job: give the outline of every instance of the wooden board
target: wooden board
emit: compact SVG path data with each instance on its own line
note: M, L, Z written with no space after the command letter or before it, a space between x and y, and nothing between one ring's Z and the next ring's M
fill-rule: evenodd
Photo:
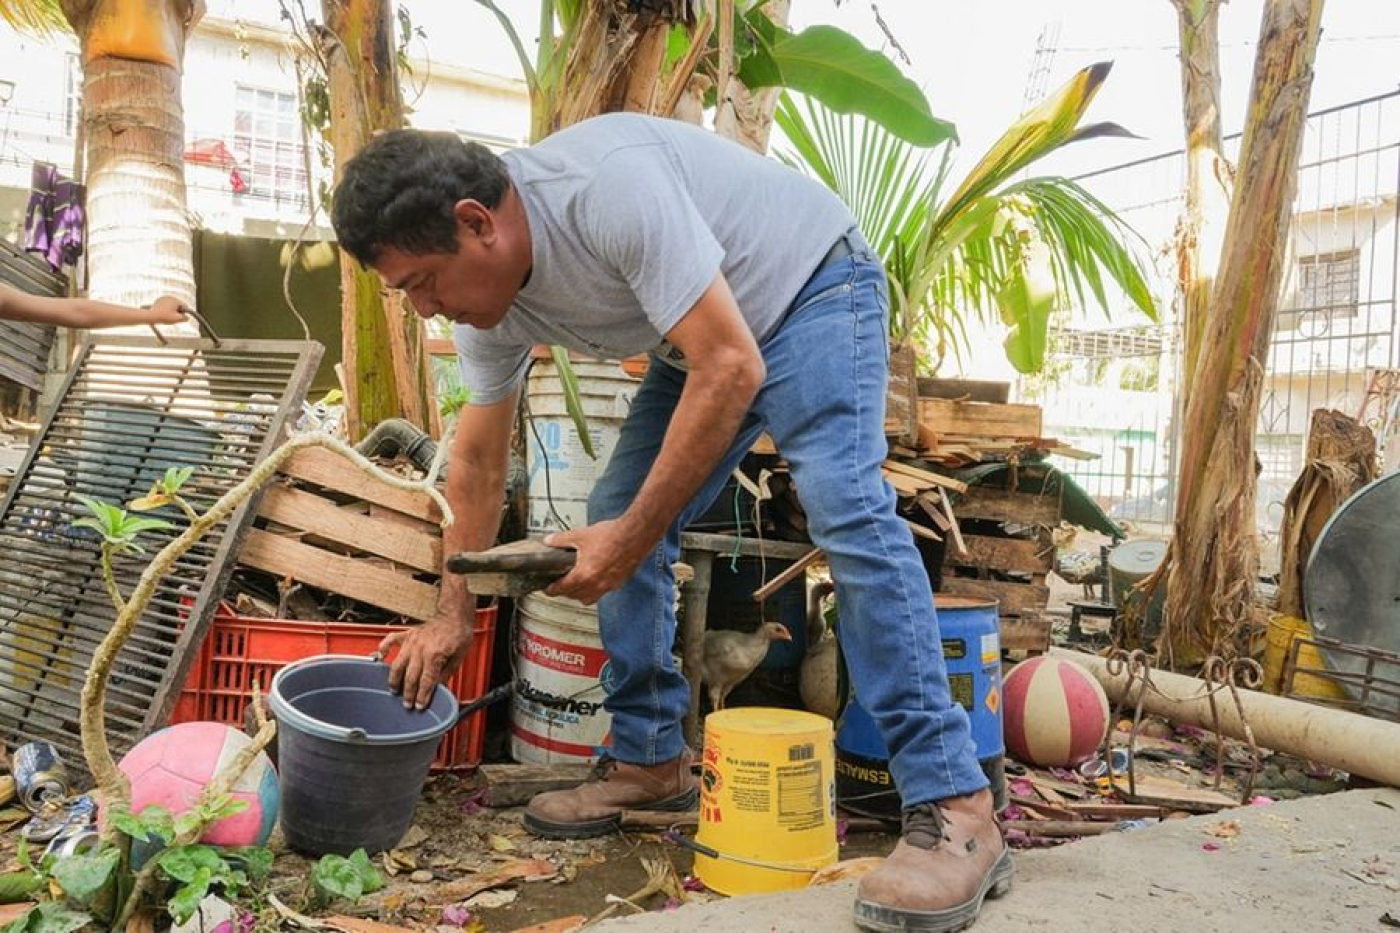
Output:
M919 480L927 486L938 486L960 492L965 492L968 488L967 484L959 480L892 459L888 459L883 462L883 467L886 472L898 473Z
M427 573L440 574L442 566L441 541L436 526L421 521L417 530L399 522L355 513L313 493L282 487L268 488L258 511L261 516L355 549L389 559Z
M241 551L240 563L280 576L289 576L300 582L418 620L425 620L435 616L438 598L438 587L415 579L410 573L385 568L368 561L340 555L258 529L251 529Z
M1051 638L1051 619L1043 613L1032 610L1019 615L1003 615L1000 620L1000 643L1003 650L1043 653L1049 650Z
M942 579L942 592L998 601L1000 615L1020 615L1025 612L1044 609L1049 599L1049 587L1041 583L1024 584L1001 581L977 580L945 574Z
M1057 495L1038 495L979 486L973 486L954 503L954 511L960 520L979 519L1016 522L1026 524L1058 526L1061 516L1061 505Z
M955 565L1013 572L1042 573L1050 571L1053 549L1046 548L1039 540L963 534L965 553L960 555L949 552L946 560Z
M403 490L390 486L364 473L344 458L328 450L313 447L298 451L282 466L281 473L371 502L379 504L427 521L436 523L442 521L438 507L426 493Z
M886 399L885 434L909 445L916 443L919 420L919 404L916 369L916 355L912 346L900 344L890 348L889 377Z
M919 422L937 435L969 435L1020 438L1039 438L1042 432L1042 411L1040 406L1010 403L1006 404L923 398L919 402Z

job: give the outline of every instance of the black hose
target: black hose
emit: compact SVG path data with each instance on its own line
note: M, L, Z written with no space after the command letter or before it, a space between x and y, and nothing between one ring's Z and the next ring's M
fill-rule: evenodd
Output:
M395 418L380 422L356 447L357 452L368 457L382 456L386 457L405 456L421 471L428 472L437 453L437 443L425 432L406 420ZM446 475L447 464L443 463L440 476Z

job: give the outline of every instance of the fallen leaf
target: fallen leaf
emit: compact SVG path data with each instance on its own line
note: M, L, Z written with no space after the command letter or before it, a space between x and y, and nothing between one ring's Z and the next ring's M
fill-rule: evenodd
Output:
M512 889L501 890L496 888L479 893L470 898L465 902L466 906L476 909L492 909L506 906L514 902L519 896L518 890Z
M382 923L377 921L340 915L324 917L321 922L328 928L341 931L345 933L414 933L413 929L404 927Z
M512 839L499 834L489 834L488 839L490 847L497 852L506 852L515 851L517 847Z
M587 918L581 915L572 915L551 920L516 929L510 933L573 933L582 927Z
M413 824L408 828L403 837L395 847L395 850L399 850L412 848L420 844L428 838L428 833L417 824Z
M873 870L885 860L879 857L863 857L844 860L816 871L809 881L807 886L818 886L861 877Z
M7 923L23 916L38 904L34 902L18 902L16 903L0 905L0 923Z
M1218 838L1234 838L1238 836L1241 830L1241 825L1238 820L1228 820L1207 826L1205 830L1207 833Z
M489 872L485 872L463 879L438 885L431 889L430 903L438 905L462 901L482 891L517 881L541 881L551 879L558 875L558 869L550 862L540 859L514 859Z

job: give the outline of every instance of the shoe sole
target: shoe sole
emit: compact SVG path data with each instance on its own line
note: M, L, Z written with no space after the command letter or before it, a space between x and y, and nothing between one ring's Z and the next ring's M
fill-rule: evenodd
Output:
M860 929L880 933L955 933L966 929L974 923L986 898L999 898L1010 891L1015 873L1009 850L1004 849L974 897L961 905L937 911L923 911L895 908L860 900L856 901L854 911L855 922Z
M559 822L542 819L526 812L523 819L524 827L539 837L551 839L581 839L598 837L621 831L621 813L595 820L572 822ZM683 812L695 809L698 804L699 794L698 789L693 788L686 792L647 806L638 806L631 809L655 812Z

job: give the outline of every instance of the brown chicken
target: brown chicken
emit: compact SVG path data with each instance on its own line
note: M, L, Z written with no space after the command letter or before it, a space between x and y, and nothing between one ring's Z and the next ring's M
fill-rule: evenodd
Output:
M704 681L707 685L712 710L724 709L724 700L731 690L751 674L764 659L772 641L780 640L791 641L793 637L785 626L776 622L765 622L755 633L725 630L710 630L705 632L703 667Z

